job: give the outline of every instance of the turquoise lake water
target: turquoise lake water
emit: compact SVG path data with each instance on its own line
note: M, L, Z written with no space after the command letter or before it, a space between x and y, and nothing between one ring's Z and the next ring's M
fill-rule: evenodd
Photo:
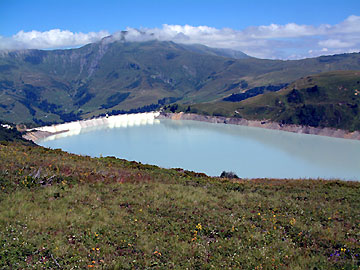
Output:
M182 168L198 172L203 172L211 176L219 176L222 171L234 171L239 177L248 178L324 178L328 179L339 178L345 180L360 180L360 141L340 139L321 136L298 134L267 129L221 124L214 124L192 121L157 120L152 124L115 128L100 127L89 129L84 129L77 135L54 139L49 139L38 143L43 146L53 148L60 148L68 152L96 157L103 156L112 156L160 166L166 168Z

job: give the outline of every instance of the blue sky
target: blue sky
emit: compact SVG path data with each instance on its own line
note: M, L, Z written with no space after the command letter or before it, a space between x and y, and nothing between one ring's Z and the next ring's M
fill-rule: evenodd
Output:
M79 46L83 42L92 42L106 35L127 29L148 29L144 32L158 31L158 35L165 39L173 39L175 34L169 34L169 26L165 36L162 31L165 25L179 27L170 30L184 33L186 25L193 27L186 34L188 42L194 41L210 46L219 46L243 50L256 56L260 57L289 59L314 56L321 54L354 51L359 50L360 43L358 33L360 29L357 18L360 22L360 0L304 0L300 1L286 0L254 0L250 1L218 0L183 0L179 1L171 0L124 0L120 1L108 0L97 1L87 0L0 0L0 48L46 48ZM350 39L350 34L348 30L343 35L339 29L348 19L347 27L352 28L351 35L356 37ZM277 32L282 26L287 34L264 34L263 30ZM195 35L199 33L199 26L209 27L200 33L202 38ZM261 37L257 36L251 40L253 36L252 30L258 33L262 31ZM300 31L298 35L288 33L290 28L294 31ZM306 26L310 31L302 32L301 26ZM329 26L327 32L320 28L325 25ZM180 39L178 35L176 41L185 43L184 39ZM225 32L224 43L220 40ZM222 31L223 29L230 29L234 32ZM82 33L81 38L73 34ZM46 47L47 42L45 38L51 39ZM92 31L91 37L85 36ZM211 36L216 41L211 43ZM210 36L206 40L205 33ZM263 53L255 52L263 49ZM309 28L319 30L314 31Z

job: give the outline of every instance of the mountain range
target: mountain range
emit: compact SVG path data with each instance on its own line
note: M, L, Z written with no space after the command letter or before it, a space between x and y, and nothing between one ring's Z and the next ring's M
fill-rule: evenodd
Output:
M292 61L257 59L237 51L212 48L201 45L187 45L164 41L129 42L122 40L115 41L105 37L102 41L86 45L80 48L61 50L40 50L0 51L0 119L16 123L31 123L42 124L69 121L109 113L133 112L150 110L170 103L190 104L219 101L225 98L231 99L240 94L244 99L269 91L278 91L301 77L322 72L338 70L360 70L360 53L345 54Z

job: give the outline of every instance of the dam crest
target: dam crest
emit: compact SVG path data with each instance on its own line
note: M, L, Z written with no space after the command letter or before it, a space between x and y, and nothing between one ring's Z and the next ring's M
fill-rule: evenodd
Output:
M128 127L146 125L151 124L155 124L160 121L156 119L160 114L160 112L146 112L148 113L129 114L117 115L91 119L77 121L54 125L48 126L39 127L34 129L29 130L25 137L34 141L41 140L52 140L65 137L77 135L81 133L98 129L108 128L112 129L113 128Z

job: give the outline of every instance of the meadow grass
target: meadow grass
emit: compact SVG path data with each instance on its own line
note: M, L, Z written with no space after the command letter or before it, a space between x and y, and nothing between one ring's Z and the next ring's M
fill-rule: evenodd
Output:
M275 180L268 179L240 180L220 179L178 169L167 170L152 166L111 158L90 158L18 143L5 143L0 146L0 204L0 269L164 269L360 269L360 231L359 227L360 213L360 184L356 182L313 180Z

